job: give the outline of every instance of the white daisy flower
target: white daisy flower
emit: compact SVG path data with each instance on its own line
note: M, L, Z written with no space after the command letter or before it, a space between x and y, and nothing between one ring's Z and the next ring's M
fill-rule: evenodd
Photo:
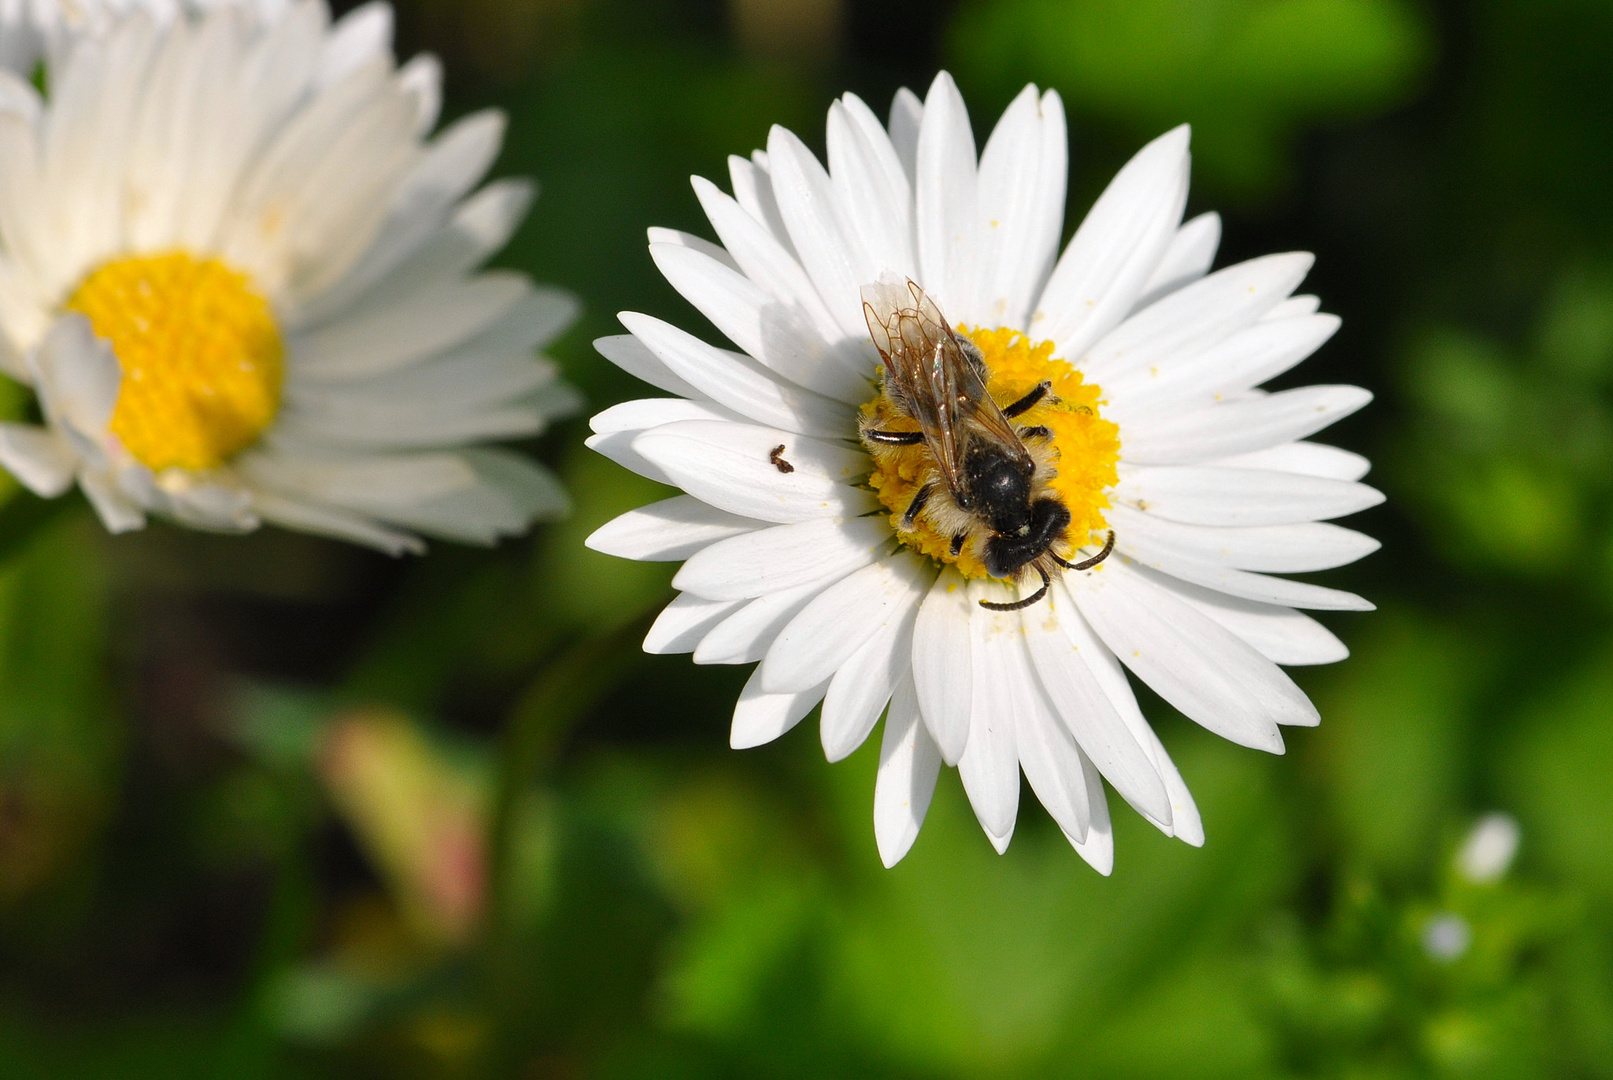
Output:
M1028 88L1012 103L978 158L962 97L943 72L924 101L898 93L887 128L850 94L829 110L827 171L791 132L774 127L765 153L730 159L733 196L697 177L694 188L723 246L669 230L651 231L651 254L670 283L742 351L719 349L649 315L623 314L630 335L597 343L608 359L674 396L627 402L595 417L590 444L619 463L688 493L623 515L589 538L595 550L639 560L685 560L645 649L693 653L695 663L760 663L737 703L731 744L748 748L778 738L821 702L820 737L830 761L855 751L888 707L875 796L875 834L884 863L894 865L916 839L942 762L956 765L981 825L1000 852L1015 827L1021 773L1082 856L1104 874L1112 868L1112 833L1101 777L1167 835L1202 844L1201 819L1177 770L1136 704L1124 667L1194 721L1239 744L1281 753L1281 725L1316 725L1317 711L1278 665L1336 662L1347 652L1331 633L1295 608L1368 610L1358 596L1274 576L1347 564L1379 546L1371 538L1322 522L1378 504L1360 456L1303 440L1370 400L1364 389L1325 385L1270 393L1255 389L1312 353L1339 325L1312 297L1291 295L1313 262L1309 254L1270 255L1209 274L1221 227L1213 213L1181 223L1190 170L1185 126L1156 139L1123 169L1058 256L1066 189L1066 127L1058 95ZM937 381L933 398L892 381L905 362L910 377Z
M41 496L62 495L76 480L111 531L140 528L152 513L200 528L246 532L267 521L398 552L422 548L419 533L483 544L564 512L566 497L552 476L520 455L475 443L533 435L580 404L551 363L533 354L575 318L574 299L507 271L477 272L523 219L535 189L523 180L479 184L501 147L503 117L478 112L429 140L440 105L440 68L427 56L398 68L391 55L391 8L372 3L332 25L324 0L300 0L272 19L264 3L217 3L208 15L111 15L104 31L77 38L51 73L48 102L21 80L0 74L0 366L36 388L46 425L0 424L0 463Z

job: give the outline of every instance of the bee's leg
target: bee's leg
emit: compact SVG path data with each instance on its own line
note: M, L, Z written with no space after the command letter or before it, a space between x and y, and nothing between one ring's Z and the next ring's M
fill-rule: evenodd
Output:
M903 517L903 526L910 529L934 492L934 483L926 483L918 491L910 503Z
M981 607L995 611L1007 612L1025 609L1037 603L1045 597L1049 591L1051 582L1047 571L1039 567L1035 567L1042 580L1042 587L1030 597L1013 603L996 603L983 600L979 602Z
M916 445L923 442L924 437L922 432L893 432L877 430L866 430L862 432L863 437L873 442L888 445L901 446Z
M961 532L953 535L950 546L950 553L955 560L961 553L965 543L966 543L969 535L965 532Z
M1114 531L1110 529L1105 546L1098 555L1078 563L1070 563L1056 555L1052 555L1053 559L1060 565L1069 570L1081 571L1094 568L1106 560L1113 552L1116 540Z
M1044 380L1023 397L1017 401L1007 406L1002 410L1005 417L1011 419L1024 413L1040 403L1051 391L1051 383Z
M1022 439L1041 439L1050 440L1054 437L1051 429L1045 426L1037 425L1019 429L1018 433Z

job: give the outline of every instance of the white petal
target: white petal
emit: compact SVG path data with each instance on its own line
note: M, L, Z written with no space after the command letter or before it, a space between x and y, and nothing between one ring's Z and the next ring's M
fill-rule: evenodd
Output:
M739 602L710 600L683 592L663 609L648 633L643 645L644 652L652 654L671 654L691 652L710 629L740 606Z
M831 106L828 122L827 146L831 177L846 227L858 238L867 254L867 266L875 271L872 281L889 272L911 279L917 272L912 229L913 200L909 181L886 132L868 107L854 95L848 94Z
M1342 517L1383 503L1383 494L1365 485L1271 470L1193 466L1128 469L1112 493L1113 500L1156 517L1198 525L1225 526L1277 525Z
M874 820L876 841L882 862L888 869L902 860L915 842L930 804L941 765L941 756L921 719L911 679L903 679L894 693L885 723L874 800Z
M970 657L970 624L975 603L970 597L965 579L952 566L944 567L922 605L915 629L913 661L917 698L925 722L946 763L955 766L964 751L969 736L972 695L972 663Z
M1081 581L1073 596L1080 611L1110 650L1156 692L1190 719L1237 744L1276 753L1284 749L1278 725L1315 726L1320 718L1308 699L1276 665L1202 613L1121 563L1113 563Z
M1129 418L1148 412L1164 413L1211 405L1275 378L1308 357L1337 331L1341 321L1333 315L1313 315L1280 321L1262 320L1201 351L1184 350L1161 364L1135 368L1102 384L1110 405L1104 414L1125 427Z
M1207 274L1211 267L1222 236L1222 223L1218 213L1208 212L1186 222L1177 231L1135 305L1139 309Z
M31 491L43 498L55 498L65 493L73 484L79 459L69 442L51 428L4 422L0 427L0 465Z
M1138 418L1124 431L1122 453L1124 461L1146 464L1188 464L1236 456L1304 438L1357 411L1371 401L1372 393L1355 386L1308 386L1262 396L1223 402L1208 408L1161 418Z
M1236 598L1140 567L1136 571L1175 594L1248 643L1273 662L1286 666L1329 664L1345 659L1349 654L1347 647L1321 624L1293 609Z
M1170 822L1169 798L1152 758L1105 695L1076 639L1062 624L1082 618L1063 590L1051 592L1044 603L1026 610L1021 616L1029 654L1048 699L1082 750L1131 804L1143 807L1150 818Z
M334 23L328 33L321 58L317 83L330 86L367 61L389 57L393 35L392 6L379 0L373 0L349 12Z
M857 571L833 585L813 600L778 636L762 664L763 686L770 692L791 692L814 686L830 678L843 662L881 629L911 618L933 577L927 563L904 552Z
M980 599L1002 602L1014 599L1000 583L970 582L968 593L975 606L971 613L971 648L972 668L971 727L968 742L957 768L978 820L999 853L1006 850L1014 829L1019 799L1019 765L1012 705L998 674L1011 668L996 655L1003 650L1020 647L1017 622L1013 614L991 611L977 605Z
M735 198L746 211L766 228L784 247L792 259L798 258L791 243L773 192L770 168L765 150L754 150L749 160L735 156L729 158L730 172Z
M675 374L638 339L630 335L617 335L596 339L593 346L605 358L629 374L651 385L681 397L701 400L705 397L692 386Z
M1108 518L1117 535L1117 549L1140 562L1167 570L1175 560L1264 572L1293 573L1329 569L1353 562L1381 548L1379 541L1360 533L1323 522L1236 528L1219 528L1178 523L1122 505L1110 509Z
M1089 825L1089 802L1080 752L1069 730L1061 723L1035 674L1022 635L1003 635L999 647L986 649L987 675L996 693L1005 699L1014 724L1016 756L1034 793L1066 834L1084 839Z
M762 520L790 523L825 517L852 517L878 509L878 502L869 491L849 485L869 472L869 459L864 451L766 427L717 421L690 420L659 427L636 438L631 446L643 457L663 470L681 489L729 512Z
M839 323L829 312L811 279L796 259L785 232L783 240L761 219L745 209L740 202L723 194L715 185L701 177L693 177L692 184L704 210L731 258L746 277L781 303L798 309L799 314L814 326L822 340L831 341L841 337ZM771 200L771 187L767 187L767 195Z
M1328 445L1305 442L1294 442L1206 463L1220 467L1254 469L1266 469L1346 482L1360 481L1370 470L1370 462L1360 455Z
M100 441L110 423L122 382L122 372L109 343L95 335L88 319L81 315L71 314L58 318L32 356L38 394L47 417L62 420L84 437Z
M385 527L364 515L311 501L257 491L252 494L252 507L256 514L264 520L296 531L338 539L367 546L394 556L425 553L425 544L421 539L408 533Z
M143 529L147 522L146 514L140 505L122 491L108 473L97 470L88 470L80 473L79 480L81 488L102 522L109 532L117 534Z
M663 321L642 315L623 313L622 323L678 376L700 391L701 396L757 423L799 433L828 437L854 437L857 410L781 379L745 355L717 349Z
M813 583L834 581L873 562L891 543L889 524L877 516L849 519L822 519L763 529L717 542L690 557L674 579L676 588L710 597L736 600L769 595Z
M681 495L627 512L598 529L585 540L585 546L608 555L640 561L677 561L685 559L712 543L765 527L764 523L738 517L709 506L688 495Z
M1168 836L1175 836L1194 846L1202 846L1204 839L1201 818L1191 794L1157 736L1142 714L1120 662L1096 636L1083 618L1063 620L1062 627L1085 658L1093 676L1136 740L1147 750L1165 785L1171 804L1171 815L1162 819L1153 817L1146 808L1133 806ZM1063 608L1075 607L1062 581L1055 581L1051 591Z
M1167 555L1160 563L1169 562L1168 575L1230 595L1274 605L1321 610L1370 611L1376 607L1367 600L1350 593L1310 584ZM1139 561L1141 565L1163 570L1163 566Z
M1057 354L1071 359L1082 356L1092 344L1118 324L1132 308L1176 232L1187 196L1189 133L1185 125L1164 134L1143 148L1116 176L1085 218L1055 267L1032 316L1029 336L1034 340L1055 340Z
M837 578L815 580L793 588L765 594L750 601L711 630L702 640L692 656L695 664L742 664L760 661L783 628L819 593Z
M977 170L976 149L965 103L950 75L943 70L934 79L925 102L916 151L915 218L918 263L924 288L953 322L979 322L974 308L978 221Z
M844 759L861 746L871 732L898 684L910 672L912 627L918 606L912 605L901 620L885 626L859 648L840 666L831 680L823 705L820 723L820 736L827 760L833 763Z
M858 297L860 284L877 278L879 270L844 216L830 176L809 149L792 133L776 124L769 133L768 154L775 198L797 254L843 334L856 339L865 333Z
M1089 814L1091 823L1085 840L1078 840L1066 830L1066 836L1078 853L1091 867L1104 876L1112 874L1114 855L1114 841L1105 792L1097 771L1091 762L1083 759L1083 765L1087 779L1087 791L1090 799Z
M796 726L824 697L827 684L797 693L773 694L763 692L759 667L752 675L739 696L732 721L730 744L733 749L749 749L771 742Z
M917 148L924 112L924 104L910 89L903 87L898 89L893 98L888 126L892 144L911 184L916 177Z
M640 475L674 487L676 483L658 466L644 459L633 447L634 440L647 431L683 420L712 420L731 422L736 419L728 410L702 401L679 398L654 398L625 402L604 411L591 419L590 424L595 433L585 440L585 446Z
M1104 387L1127 374L1155 367L1165 368L1181 353L1202 351L1255 322L1292 293L1314 264L1314 257L1306 252L1264 256L1223 269L1167 296L1127 319L1089 349L1082 370Z
M747 277L704 254L677 245L653 244L649 251L658 268L677 291L712 322L736 346L785 379L836 400L858 405L870 396L869 385L875 364L825 339L814 324L810 314L794 303L784 302Z
M1031 310L1052 269L1060 236L1065 196L1067 141L1062 108L1056 95L1050 94L1044 106L1034 86L1027 86L1007 109L986 144L979 165L979 238L976 311L985 326L1021 328L1027 325Z
M647 239L651 245L664 244L683 247L700 253L736 271L743 272L740 266L724 247L689 233L662 227L651 226L647 230ZM701 180L697 176L694 180Z

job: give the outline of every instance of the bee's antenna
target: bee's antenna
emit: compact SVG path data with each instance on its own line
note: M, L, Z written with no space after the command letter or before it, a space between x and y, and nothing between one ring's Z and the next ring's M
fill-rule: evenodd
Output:
M1105 561L1113 552L1116 541L1115 531L1110 530L1104 547L1098 555L1078 563L1071 563L1059 557L1055 553L1052 557L1057 563L1066 569L1076 571L1082 571L1092 569Z
M1042 586L1035 594L1028 598L1012 603L996 603L983 600L979 602L982 607L993 611L1008 612L1025 609L1035 604L1045 597L1049 591L1051 582L1048 573L1039 566L1035 568L1042 578Z

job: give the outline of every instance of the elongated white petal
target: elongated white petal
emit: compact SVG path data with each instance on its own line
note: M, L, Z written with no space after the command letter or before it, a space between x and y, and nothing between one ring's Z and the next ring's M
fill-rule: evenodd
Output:
M831 106L828 122L827 147L832 183L846 228L860 240L868 260L865 269L873 271L872 281L884 272L910 278L917 274L912 228L913 203L910 183L886 132L866 105L849 93Z
M736 705L731 728L730 741L732 749L749 749L771 742L796 726L824 697L827 684L796 693L770 694L762 689L760 667L753 674L742 691Z
M925 102L916 147L915 209L916 249L923 286L952 320L977 323L982 320L974 309L978 219L976 149L965 104L951 76L943 71L935 77Z
M1335 525L1313 522L1240 528L1222 528L1178 523L1125 506L1114 506L1107 515L1119 538L1116 549L1150 563L1163 563L1176 559L1248 570L1283 573L1314 571L1345 565L1377 550L1381 545L1375 539Z
M630 335L617 335L598 339L594 343L596 350L613 364L637 378L667 392L686 398L701 400L704 396L690 384L675 374L638 339Z
M1350 655L1343 643L1320 623L1290 608L1236 598L1138 566L1137 572L1177 595L1248 643L1274 663L1290 666L1335 663Z
M740 606L738 602L710 600L684 592L667 605L650 629L643 644L644 651L653 654L672 654L689 652L693 650L707 631Z
M1279 754L1284 749L1278 725L1314 726L1320 718L1308 699L1275 664L1205 615L1119 562L1083 580L1073 594L1079 610L1117 657L1174 707L1206 728L1238 744Z
M1201 351L1174 354L1153 365L1135 368L1102 385L1112 405L1105 414L1124 426L1130 418L1150 412L1168 413L1206 406L1241 393L1278 376L1307 357L1338 330L1340 319L1332 315L1314 315L1277 321L1262 320Z
M1268 604L1317 610L1374 611L1374 604L1354 594L1311 584L1178 557L1171 553L1157 553L1145 550L1144 556L1122 556L1128 561L1163 572L1173 577L1233 596Z
M1091 209L1057 263L1032 316L1029 333L1032 340L1055 340L1057 355L1072 358L1083 356L1091 345L1117 325L1132 308L1175 235L1186 200L1189 132L1185 125L1165 134L1144 147L1119 173Z
M883 864L888 868L897 864L910 850L919 833L931 801L942 761L941 756L920 716L916 696L911 679L905 679L896 687L885 723L874 800L874 818L876 842Z
M1093 763L1083 757L1083 766L1087 781L1090 825L1085 840L1078 840L1066 830L1066 835L1079 855L1094 869L1105 877L1112 873L1114 858L1114 844L1111 820L1109 816L1106 797L1101 780Z
M781 303L796 308L816 329L824 341L840 337L840 324L831 314L810 277L798 262L785 231L782 240L759 218L703 178L695 177L692 182L703 209L730 256L745 275ZM766 192L771 200L771 186Z
M833 581L871 563L890 546L890 526L877 517L848 519L822 519L758 530L714 543L689 558L674 579L676 588L715 598L737 600L774 594L812 583Z
M862 361L823 338L809 314L796 304L783 302L734 269L702 253L679 245L651 244L651 256L669 283L740 349L787 380L836 400L856 405L869 396L868 385L874 369L873 361Z
M833 581L821 579L794 588L768 593L751 600L715 627L702 639L693 656L695 664L741 664L761 661L779 633L812 599Z
M585 541L585 546L601 553L639 561L681 561L715 542L767 527L764 523L728 514L687 495L681 495L624 513L596 530Z
M53 498L64 494L73 484L79 459L68 440L50 428L12 423L0 423L0 465L32 492L44 498Z
M1002 673L1013 670L1011 661L1000 654L1020 647L1015 615L981 608L977 601L1011 602L1016 598L999 583L970 582L968 592L974 606L970 613L971 655L973 670L969 739L958 766L960 776L978 820L999 853L1005 851L1011 839L1017 815L1019 796L1019 762L1012 705L1005 695L1006 687L1000 680Z
M1091 347L1082 370L1104 387L1128 373L1165 366L1185 350L1202 352L1259 319L1293 292L1315 261L1308 252L1264 256L1222 270L1170 294L1132 316Z
M986 144L979 166L978 260L974 309L986 326L1025 328L1030 312L1050 272L1057 250L1065 195L1066 145L1062 108L1053 94L1045 106L1034 86L1027 86L1007 109Z
M861 746L871 732L898 684L910 672L912 625L917 609L916 604L905 612L903 618L882 628L843 663L832 678L823 704L820 735L826 757L831 763L842 760Z
M1342 517L1381 504L1383 495L1366 485L1272 470L1194 466L1168 467L1139 468L1123 475L1112 496L1113 500L1152 516L1195 525L1222 526L1280 525Z
M877 279L880 270L842 209L835 187L827 171L800 139L786 129L775 125L768 135L768 155L775 199L798 256L844 335L856 339L866 333L858 299L860 284Z
M1222 236L1222 221L1216 212L1206 212L1183 224L1176 232L1148 282L1144 286L1136 305L1139 309L1207 274L1212 266Z
M664 322L647 316L628 313L622 315L622 323L677 375L698 389L703 397L757 423L799 433L825 437L849 437L855 434L855 409L781 379L745 355L718 349Z
M1007 637L1000 648L988 651L988 662L993 663L992 677L998 680L998 691L1011 701L1010 711L1015 727L1015 747L1019 763L1035 795L1066 834L1084 841L1090 822L1090 804L1080 752L1069 730L1061 723L1034 672L1022 638Z
M888 127L893 146L911 183L916 176L917 146L924 113L924 105L910 89L902 86L893 97Z
M769 692L791 692L814 686L827 679L860 647L883 628L910 620L931 580L933 572L917 557L902 552L857 571L826 589L786 626L772 645L762 665L763 685Z
M976 601L971 600L966 582L955 568L944 568L923 602L915 629L913 661L917 698L926 725L948 765L957 765L968 741L973 693L970 624Z
M1357 387L1320 385L1289 390L1264 396L1224 402L1208 408L1161 418L1136 418L1128 428L1123 448L1123 460L1144 464L1189 464L1242 455L1304 438L1363 408L1373 398L1370 392Z
M874 510L879 505L870 491L850 486L869 469L867 454L847 447L771 428L718 421L683 421L654 429L634 439L632 449L665 472L678 487L713 505L739 515L783 524L827 517L852 517Z
M774 198L765 152L757 150L749 160L732 154L729 158L730 174L735 200L786 251L790 260L795 261L797 257ZM825 328L836 325L825 309ZM735 258L744 266L744 260Z
M1138 743L1147 751L1165 786L1170 803L1170 815L1156 818L1147 806L1132 803L1133 807L1166 835L1177 837L1194 846L1201 846L1204 839L1201 819L1195 803L1182 777L1139 708L1121 663L1099 639L1084 618L1061 619L1061 628L1084 658L1093 677ZM1062 580L1055 580L1051 592L1062 609L1071 611L1075 606ZM1127 792L1117 788L1124 798Z
M1131 804L1144 808L1149 817L1169 823L1171 814L1166 788L1152 759L1114 707L1089 667L1089 659L1062 624L1082 618L1062 590L1050 593L1044 604L1026 610L1022 616L1024 635L1040 684L1061 720L1082 749Z
M1370 472L1370 462L1360 455L1328 445L1308 442L1293 442L1205 463L1220 467L1278 471L1346 482L1359 481Z

